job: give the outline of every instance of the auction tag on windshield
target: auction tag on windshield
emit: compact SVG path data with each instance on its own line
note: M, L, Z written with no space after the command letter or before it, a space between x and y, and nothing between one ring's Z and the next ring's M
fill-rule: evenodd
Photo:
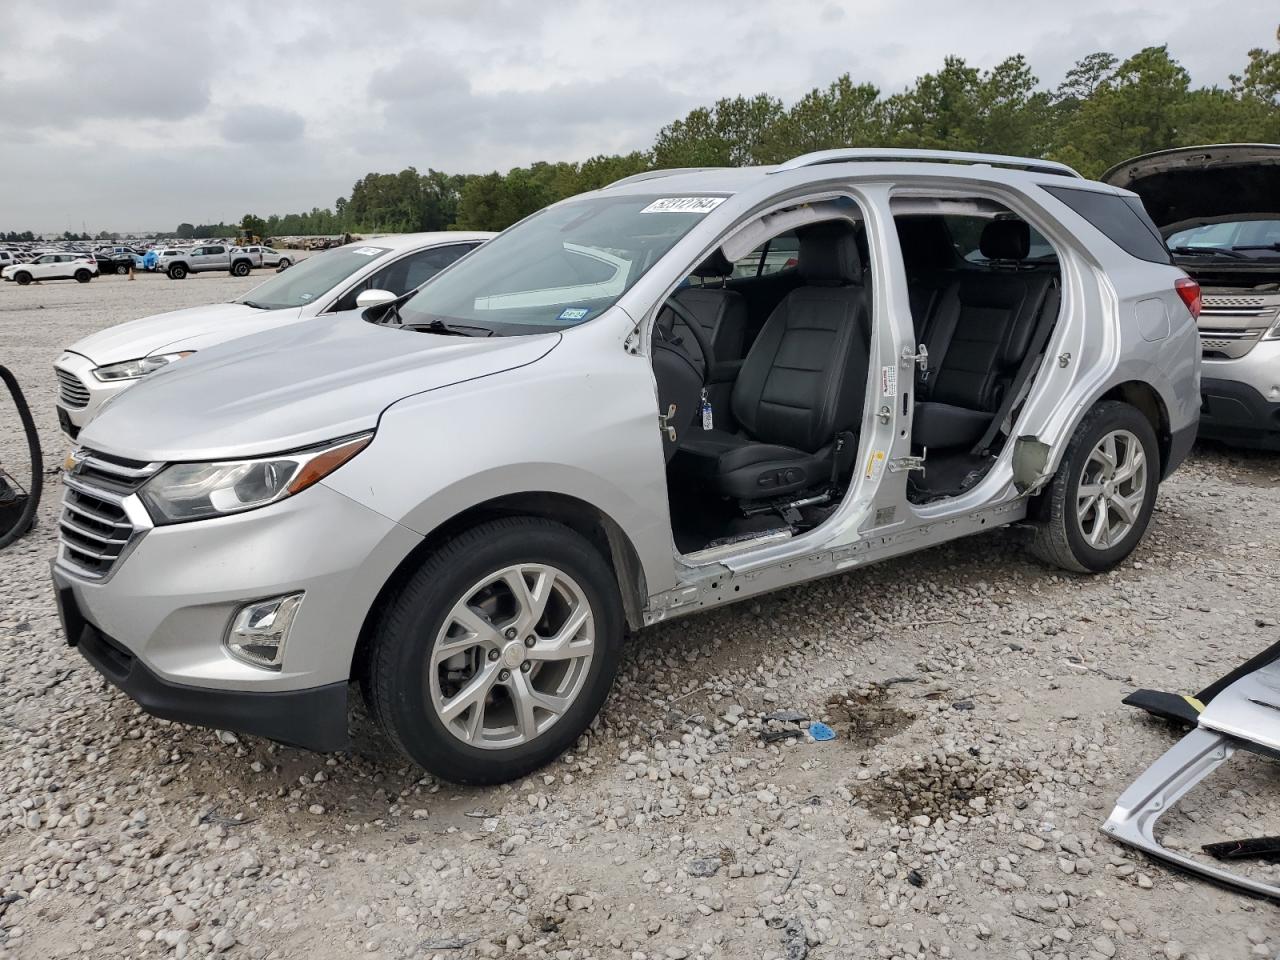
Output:
M383 248L371 247L360 247L351 252L355 254L365 256L375 256L383 252Z
M672 197L655 200L639 212L644 213L681 213L706 214L720 205L727 198L721 197Z
M566 308L559 314L558 319L564 321L579 321L586 317L589 312L589 308Z

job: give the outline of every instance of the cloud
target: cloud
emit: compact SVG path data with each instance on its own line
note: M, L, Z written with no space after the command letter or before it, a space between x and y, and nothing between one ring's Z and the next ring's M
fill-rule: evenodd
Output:
M224 138L232 143L282 143L300 139L304 134L306 122L301 114L291 109L258 105L249 105L235 108L222 120L221 131Z

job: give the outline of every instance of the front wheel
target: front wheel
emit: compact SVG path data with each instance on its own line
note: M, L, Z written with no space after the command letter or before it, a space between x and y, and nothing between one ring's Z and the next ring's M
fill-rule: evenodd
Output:
M20 271L15 274L14 279L20 285L26 285L31 283L32 277L30 273L25 271Z
M181 265L174 265L169 267L167 272L169 277L174 280L180 280L185 278L187 274L187 271L185 267Z
M129 270L128 266L123 264L116 265L115 274L122 276L129 274Z
M1134 407L1120 401L1106 401L1090 410L1075 431L1052 481L1040 498L1032 551L1045 562L1076 572L1105 572L1124 560L1142 539L1154 510L1161 462L1155 433L1146 417Z
M243 277L248 275L250 271L250 267L249 262L241 261L234 264L231 269L231 273L237 277Z
M286 270L291 265L291 261L287 258L282 258L279 262L277 266L277 270L280 271Z
M404 754L436 776L456 783L493 784L517 779L548 763L574 744L596 716L608 695L620 658L625 623L617 587L605 558L587 539L559 523L528 517L496 520L475 527L442 546L407 581L381 614L368 654L362 681L372 714Z

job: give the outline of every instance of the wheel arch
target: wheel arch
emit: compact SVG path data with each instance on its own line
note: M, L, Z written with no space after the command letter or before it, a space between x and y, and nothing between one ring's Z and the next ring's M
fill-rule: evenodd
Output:
M404 557L379 590L364 618L353 653L350 671L351 679L359 678L376 623L383 607L425 558L443 543L478 524L504 517L527 516L538 517L561 523L588 539L599 550L611 567L622 601L627 624L633 630L643 626L642 612L647 599L647 586L639 553L623 528L603 510L588 501L563 493L543 491L529 491L503 495L469 506L434 528Z
M1150 424L1156 436L1160 458L1160 479L1167 476L1171 458L1173 438L1168 408L1157 389L1146 381L1130 380L1114 386L1097 398L1096 403L1112 400L1124 402L1140 411Z

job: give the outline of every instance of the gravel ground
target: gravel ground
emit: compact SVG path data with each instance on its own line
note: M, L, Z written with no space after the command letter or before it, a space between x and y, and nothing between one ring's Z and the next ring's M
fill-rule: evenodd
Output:
M1118 702L1135 685L1191 692L1279 637L1275 597L1280 574L1280 457L1203 446L1163 490L1149 537L1130 562L1106 577L1075 578L1038 566L1022 552L1018 531L1002 531L647 631L633 641L605 714L575 751L536 776L504 788L464 791L409 769L361 716L352 753L328 757L152 719L107 686L61 639L46 570L54 549L56 479L46 495L39 528L0 558L0 910L0 958L191 956L349 958L815 958L1238 958L1280 956L1280 919L1274 907L1179 876L1105 839L1097 829L1122 789L1178 735ZM207 276L178 283L155 277L0 288L0 357L28 387L51 463L61 459L50 366L60 347L99 327L155 311L226 298L256 281ZM1240 754L1169 818L1167 833L1184 846L1280 831L1280 766ZM831 724L837 739L815 743L798 724L764 718L777 710ZM1262 865L1253 874L1280 884L1280 868Z

